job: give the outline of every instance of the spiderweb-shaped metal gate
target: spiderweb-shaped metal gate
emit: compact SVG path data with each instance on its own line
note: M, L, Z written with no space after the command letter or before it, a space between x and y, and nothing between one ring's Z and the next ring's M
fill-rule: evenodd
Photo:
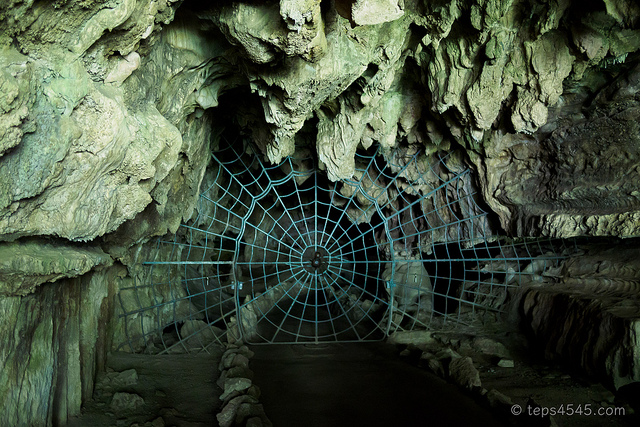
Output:
M393 331L420 328L438 329L477 322L483 315L503 310L508 288L517 286L523 281L539 280L543 272L563 258L562 248L550 240L509 240L492 234L486 212L478 205L471 174L458 153L428 155L408 149L357 155L354 178L337 183L329 182L307 149L273 167L262 163L248 144L235 143L216 149L202 187L195 218L181 225L175 236L161 238L145 263L138 282L119 291L128 347L132 351L171 352L198 351L218 342L240 340L255 343L307 343L382 340Z

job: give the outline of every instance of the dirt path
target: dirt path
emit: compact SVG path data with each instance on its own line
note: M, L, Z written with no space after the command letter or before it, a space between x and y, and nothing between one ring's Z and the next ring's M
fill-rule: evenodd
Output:
M444 426L479 425L501 426L501 422L454 386L427 372L400 360L394 352L394 347L381 343L252 346L255 355L250 364L255 374L254 381L262 390L261 400L267 415L276 427L340 427L347 426L388 427L393 426L414 427L432 425Z

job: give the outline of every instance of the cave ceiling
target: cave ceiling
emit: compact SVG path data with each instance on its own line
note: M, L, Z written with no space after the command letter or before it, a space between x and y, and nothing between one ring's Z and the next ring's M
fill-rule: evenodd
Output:
M632 0L614 0L579 2L518 0L432 1L361 0L353 1L302 0L219 2L152 0L60 1L51 2L13 1L0 6L0 85L3 89L0 135L0 237L7 252L17 254L3 266L3 276L14 281L3 294L27 294L40 282L76 275L116 260L128 265L136 262L136 245L170 232L197 213L194 208L210 161L210 150L230 128L257 148L265 163L276 164L300 150L310 150L330 182L351 179L358 167L355 154L376 148L382 157L391 160L396 152L420 150L424 165L443 153L461 151L460 161L472 170L480 203L492 214L496 231L515 236L637 236L639 224L637 177L640 172L638 118L640 7ZM41 245L51 245L83 261L81 268L70 262L36 264ZM31 264L22 275L14 270L16 263Z

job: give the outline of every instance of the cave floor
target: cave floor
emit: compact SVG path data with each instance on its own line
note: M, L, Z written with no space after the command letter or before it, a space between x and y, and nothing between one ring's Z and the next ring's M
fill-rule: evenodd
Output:
M216 415L220 407L219 397L222 392L216 383L219 374L218 367L223 349L210 347L211 354L188 355L184 354L168 355L149 355L122 353L111 353L107 361L107 372L98 373L93 399L83 407L83 415L70 420L68 427L118 427L123 426L158 427L169 426L192 427L203 427L218 426Z
M572 427L637 425L638 415L614 417L557 416L553 419L522 415L515 418L492 409L478 394L465 391L420 367L419 353L399 358L401 346L377 341L373 343L251 345L250 349L255 353L248 364L254 375L253 381L261 390L260 402L275 427L378 426L454 426L515 425ZM94 398L83 407L83 415L69 420L70 427L161 427L168 426L191 427L217 426L216 414L221 410L220 395L223 391L215 384L220 374L218 367L224 348L211 348L212 354L188 355L148 355L113 353L107 358L107 371L98 374ZM515 346L509 346L513 352L516 368L500 368L480 354L471 354L485 389L497 389L525 409L529 403L546 407L589 405L593 408L620 406L619 398L603 386L579 375L535 360L526 352L518 353Z
M457 388L425 370L417 368L398 358L395 347L382 343L347 343L343 344L322 344L251 346L255 354L251 361L251 367L255 374L254 383L260 387L262 394L260 399L268 416L275 427L378 426L416 426L437 425L441 426L480 425L501 426L501 422Z
M577 372L568 372L566 368L536 360L529 352L519 353L516 345L510 345L517 365L513 368L501 368L477 353L469 355L480 372L483 387L487 390L496 389L509 397L525 411L514 417L509 412L510 402L505 413L490 407L486 399L475 393L465 391L418 366L420 361L413 357L399 357L399 347L381 342L373 343L282 345L252 345L251 350L256 354L251 360L251 367L255 374L253 382L262 390L261 400L267 415L276 427L303 426L307 427L346 426L364 427L387 426L419 427L428 425L449 426L490 426L508 425L576 427L605 426L619 427L637 425L638 418L626 404L624 416L600 416L595 412L601 409L621 407L625 399L621 399L601 384ZM551 418L538 415L535 408L561 411ZM568 415L567 408L578 411L578 407L594 411L590 416L576 414Z

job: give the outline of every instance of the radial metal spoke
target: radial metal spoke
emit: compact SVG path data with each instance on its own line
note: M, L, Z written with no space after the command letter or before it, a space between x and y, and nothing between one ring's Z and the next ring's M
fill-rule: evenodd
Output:
M473 171L463 166L458 152L428 155L409 148L386 152L357 153L354 178L332 183L314 166L314 158L287 158L277 165L266 165L249 142L220 143L216 146L193 218L180 225L175 235L162 237L142 255L144 270L133 284L121 287L118 296L130 351L205 351L216 343L239 339L254 343L300 343L379 340L395 330L448 328L457 325L473 325L482 316L490 316L503 310L508 290L524 283L552 280L549 268L559 266L575 247L574 242L549 239L509 239L492 228L481 203Z

